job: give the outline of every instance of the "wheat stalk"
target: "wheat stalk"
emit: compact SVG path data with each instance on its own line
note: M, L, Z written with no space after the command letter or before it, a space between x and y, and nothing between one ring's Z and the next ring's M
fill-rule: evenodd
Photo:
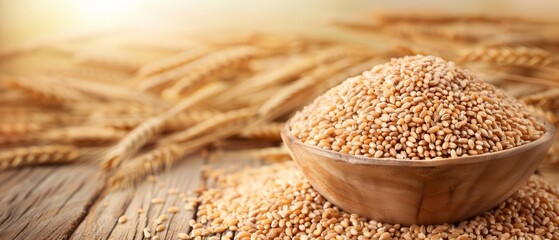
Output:
M288 103L291 102L297 101L301 103L305 103L310 99L316 96L316 88L311 86L320 85L320 82L333 75L337 72L354 64L362 60L362 58L348 58L346 59L342 59L335 62L316 69L308 75L294 82L288 86L283 88L261 105L257 112L261 116L269 116L265 118L272 118L280 115L292 110L294 105Z
M283 128L285 123L281 122L271 122L273 123L262 124L264 125L257 126L253 128L246 129L241 132L239 136L243 138L252 139L261 139L266 140L281 141L281 138L280 133Z
M72 146L56 145L51 145L49 146L43 146L25 147L3 150L5 151L0 152L0 169L14 168L46 164L62 164L72 162L76 160L80 154L80 151L76 148Z
M219 65L223 64L224 60L236 61L235 57L229 57L230 55L234 55L239 52L241 53L250 48L244 47L236 47L229 49L227 49L215 52L182 66L145 79L137 86L137 89L144 91L149 91L159 89L186 75L188 75L193 69L213 69L215 64ZM240 55L241 59L243 59L244 55ZM198 71L202 70L195 70Z
M221 112L214 110L191 110L176 115L170 118L166 122L164 131L168 132L172 132L184 129L206 120L216 115L221 114Z
M539 48L520 46L518 47L489 47L470 49L465 50L460 53L460 62L486 62L499 65L513 65L536 66L543 66L552 64L557 60L548 52Z
M58 129L53 129L41 134L37 137L40 141L54 143L60 143L78 145L96 145L105 144L117 141L123 137L126 133L125 131L117 130L110 128L82 126L78 127L69 127Z
M7 79L8 83L8 87L15 89L20 91L28 96L38 99L50 102L59 103L65 103L82 101L87 100L92 100L91 98L84 94L72 88L67 87L54 84L43 78L35 77L30 79L28 78L18 78L13 78Z
M193 64L188 72L177 80L171 87L166 89L162 92L162 96L168 99L176 99L180 97L182 93L193 87L199 86L200 84L209 79L214 79L222 76L241 66L251 59L257 56L261 53L261 50L251 47L236 47L218 53L220 54L211 55Z
M62 77L58 77L52 80L57 80L59 83L67 86L81 91L97 97L102 98L109 100L122 100L132 102L143 103L149 105L161 106L165 104L160 100L150 94L133 90L127 88L116 86L113 84L109 84L83 79L72 78Z
M142 78L150 77L151 76L162 73L169 70L180 66L193 61L202 57L208 53L209 49L205 47L195 47L197 48L190 49L173 56L151 63L141 67L138 71L137 75Z
M240 132L246 124L243 123L226 126L220 129L220 131L215 131L191 140L183 144L171 144L163 146L158 146L150 152L138 156L130 161L119 167L109 179L109 185L112 190L120 189L132 186L139 182L148 175L157 173L163 169L168 169L177 162L184 156L197 150L212 142L232 136Z
M207 86L187 98L184 99L168 110L160 115L151 117L135 128L105 155L105 159L102 164L103 169L112 169L119 166L121 162L128 159L150 140L164 129L164 125L167 120L188 108L213 95L223 90L225 86L217 83Z
M184 143L204 133L214 131L225 126L238 124L247 120L254 115L254 110L249 108L234 110L215 115L193 126L182 131L171 134L171 135L160 140L160 144Z
M168 146L156 148L134 158L128 163L118 169L107 181L111 189L120 189L132 186L138 182L140 178L157 172L164 168L168 168L170 166L186 153L180 145L168 145Z
M4 135L8 136L13 135L18 135L37 132L46 128L47 128L47 124L46 126L45 123L37 122L19 121L21 122L0 122L0 135Z
M113 84L125 82L131 78L131 75L124 73L116 71L109 70L97 68L83 67L71 67L73 68L56 69L50 70L46 73L54 75L69 77L71 78L86 79L105 82Z
M120 71L127 73L133 73L137 71L141 66L141 64L134 60L119 53L111 53L103 52L107 50L101 50L96 52L90 51L77 53L74 57L74 61L79 64L113 70Z
M391 24L404 22L407 23L422 23L435 24L472 23L478 23L497 24L504 23L509 24L513 23L534 24L553 24L548 21L541 21L513 16L502 16L480 15L475 14L469 15L460 15L452 14L452 15L440 12L388 12L376 12L374 15L377 20L384 24Z

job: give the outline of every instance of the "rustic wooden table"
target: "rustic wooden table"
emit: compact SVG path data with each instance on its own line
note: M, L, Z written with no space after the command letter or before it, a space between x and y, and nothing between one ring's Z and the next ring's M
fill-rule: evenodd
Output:
M162 239L178 239L177 233L190 231L189 220L195 218L196 209L185 210L178 195L169 195L168 189L175 188L180 192L195 191L202 183L202 171L205 165L216 168L232 166L238 167L262 165L262 161L235 156L228 152L224 152L217 157L203 157L199 155L190 156L175 167L160 175L158 182L146 181L134 189L115 192L109 192L97 165L89 163L61 166L45 166L0 172L0 239L143 239L142 231L147 225L154 231L156 218L164 213L170 218L165 222L166 230L157 235ZM559 184L559 167L543 166L539 173ZM181 206L180 212L173 215L167 214L167 209L172 206ZM158 197L167 199L164 204L152 204L151 200ZM117 219L123 215L128 216L128 221L123 224L117 223ZM136 213L139 208L144 210L143 214Z

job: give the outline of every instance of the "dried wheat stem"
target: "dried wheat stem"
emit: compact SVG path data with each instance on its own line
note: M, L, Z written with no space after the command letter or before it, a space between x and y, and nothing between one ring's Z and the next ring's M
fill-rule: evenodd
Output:
M169 88L165 89L162 93L163 97L167 99L176 99L189 89L199 86L200 84L209 79L214 79L226 75L235 69L246 64L247 61L259 55L261 51L259 49L251 47L245 47L241 46L222 51L217 54L213 54L193 64L188 72L180 78Z
M549 65L556 61L553 55L545 50L533 47L527 47L521 46L519 47L488 47L472 49L468 49L461 52L460 62L486 62L501 65L514 65L537 66L542 66Z
M45 142L50 142L70 144L79 145L94 145L105 144L117 141L127 134L125 131L118 130L110 128L81 126L79 127L70 127L50 130L46 132L39 135L38 140Z
M318 93L314 93L314 85L320 85L319 83L337 72L354 64L363 59L361 58L349 58L345 59L342 59L335 62L316 69L308 75L294 82L288 86L283 88L261 105L257 112L261 116L268 116L272 118L280 115L292 110L291 105L286 103L293 101L296 97L299 102L306 102L305 100L313 98Z
M165 124L165 129L164 131L168 132L179 131L211 118L213 116L220 114L221 112L214 110L191 110L176 115L173 117L168 119Z
M190 107L219 92L225 89L225 85L217 83L206 86L187 98L182 100L170 109L161 114L148 119L133 130L127 135L115 146L106 154L102 166L105 169L109 170L119 166L121 162L128 159L150 140L164 129L165 122L169 119Z
M141 66L141 64L134 60L120 53L94 52L82 52L75 55L74 61L80 64L88 66L92 66L129 73L133 73L137 71Z
M116 85L87 80L85 79L59 77L55 79L63 84L86 93L102 98L113 100L117 99L132 102L142 103L150 105L164 105L164 103L158 98L147 93L142 92L129 89L124 87L120 87Z
M187 76L192 70L198 71L205 68L212 69L215 67L214 64L220 65L225 60L236 60L229 57L232 53L248 50L248 47L236 47L215 52L182 66L162 73L157 75L152 76L145 79L137 86L138 89L144 91L150 91L154 90L159 89L174 82L176 80L184 76Z
M385 24L391 24L404 22L409 23L450 24L455 23L482 23L495 24L504 23L509 24L513 23L532 24L551 24L554 22L546 21L541 21L513 16L502 16L480 15L463 15L449 14L438 12L427 12L423 13L413 12L388 12L384 11L375 13L375 18Z
M61 103L77 102L87 100L92 100L91 98L81 92L69 87L63 86L50 82L44 78L21 78L11 78L8 80L8 85L10 88L14 88L31 97L50 102Z
M140 155L124 164L118 168L109 180L109 186L113 189L120 189L132 186L141 181L148 175L157 173L163 169L167 169L180 160L184 156L198 150L206 145L219 140L236 134L242 130L245 124L242 123L223 127L220 131L215 131L182 144L171 144L163 146L158 146L153 150L145 154Z
M18 122L0 122L0 135L10 136L11 135L18 135L30 133L34 133L44 129L49 125L44 124L46 123L37 122L22 121Z
M76 160L80 154L80 151L76 148L72 146L56 145L52 145L50 146L43 146L25 147L3 150L5 151L0 152L0 169L15 168L27 166L31 166L45 164L59 164L72 162Z
M247 108L243 109L234 110L215 115L191 127L179 132L174 133L169 136L164 138L159 141L162 144L180 143L184 143L204 133L207 133L216 130L225 126L237 124L245 121L249 119L254 113L254 109Z
M491 69L484 68L482 69L476 69L481 73L479 74L484 74L495 77L499 77L499 78L507 80L527 83L534 84L538 84L546 86L557 87L559 87L559 82L557 81L546 79L526 76L514 74L498 71L491 70Z
M124 82L132 77L131 75L116 71L109 70L96 68L80 67L71 67L73 68L57 69L48 71L47 73L59 76L63 76L73 78L86 79L105 82L113 84L118 83Z
M130 132L115 146L105 155L105 159L102 165L103 169L109 170L119 166L121 162L127 160L151 139L156 135L162 131L164 125L165 119L160 116L156 116L148 119Z
M138 76L143 78L152 76L156 74L160 74L171 69L175 68L190 62L199 58L205 55L209 52L209 49L205 47L195 47L197 48L190 49L173 56L148 64L142 67L138 71Z
M271 122L273 123L269 123L254 127L255 128L246 129L242 132L241 132L239 136L243 138L252 139L260 139L277 141L281 141L281 137L280 135L282 128L283 130L284 123L282 122Z
M156 173L162 169L170 166L185 154L185 151L178 145L169 145L167 146L157 148L142 154L134 158L129 162L120 167L108 180L109 186L113 189L120 189L133 186L142 178L150 174Z
M288 62L272 70L253 77L244 84L236 88L238 90L232 90L232 92L242 92L244 93L259 90L272 85L285 82L294 78L300 74L322 64L327 64L346 57L351 56L367 55L367 52L359 52L357 49L345 47L329 47L331 48L324 49L316 53L305 56Z

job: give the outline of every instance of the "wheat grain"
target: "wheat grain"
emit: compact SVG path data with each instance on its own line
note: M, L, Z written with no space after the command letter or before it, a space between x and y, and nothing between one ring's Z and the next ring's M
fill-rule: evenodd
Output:
M128 221L128 217L124 215L122 217L121 215L118 219L118 223L120 224L123 224L127 222Z
M189 223L193 229L201 229L193 227L210 226L208 235L214 236L218 229L232 229L237 239L241 237L260 239L468 239L511 239L524 237L528 239L552 239L559 238L557 215L557 208L559 204L559 190L556 185L535 175L518 191L494 209L468 220L453 224L402 226L398 224L383 223L346 212L335 206L316 191L295 167L292 161L268 166L242 170L231 174L214 174L216 186L204 191L199 198L200 203L196 221ZM190 237L201 236L203 231L191 231Z
M538 139L546 131L545 126L526 109L525 105L482 81L473 74L439 58L421 55L396 59L384 65L379 65L357 77L350 78L340 85L328 91L300 112L296 114L291 123L291 132L295 137L308 144L343 153L378 158L393 158L414 160L455 157L465 155L476 155L489 152L495 152L519 146Z
M79 150L73 146L55 145L48 145L44 146L24 147L9 149L0 152L0 169L15 168L45 164L60 164L69 163L75 161L80 154Z
M138 76L142 78L149 77L153 75L160 74L169 70L191 62L202 57L209 52L209 49L205 47L197 47L185 51L167 58L151 63L142 67L138 71Z

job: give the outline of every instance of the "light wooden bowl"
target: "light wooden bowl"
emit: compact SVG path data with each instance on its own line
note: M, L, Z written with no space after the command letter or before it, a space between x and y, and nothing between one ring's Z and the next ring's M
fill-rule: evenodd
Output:
M295 163L314 188L328 200L345 211L383 222L403 225L453 223L473 217L493 208L513 194L534 172L543 159L552 143L555 130L553 126L546 121L548 130L540 139L522 146L494 153L438 160L424 160L418 161L391 159L379 159L354 156L320 148L303 143L291 134L287 123L281 135Z

